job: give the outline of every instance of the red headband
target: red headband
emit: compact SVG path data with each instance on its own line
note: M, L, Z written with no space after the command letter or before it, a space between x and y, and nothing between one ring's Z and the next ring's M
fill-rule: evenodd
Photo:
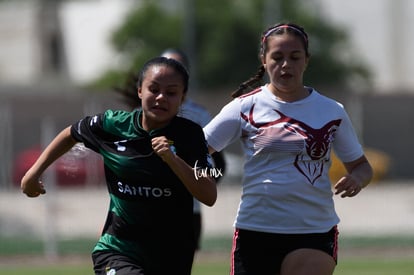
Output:
M303 31L296 27L291 25L285 24L283 25L279 25L272 28L267 31L264 35L262 39L262 44L264 43L266 39L270 36L270 34L279 29L288 28L295 30L295 31L300 33L303 37L306 43L308 43L308 39L306 34Z

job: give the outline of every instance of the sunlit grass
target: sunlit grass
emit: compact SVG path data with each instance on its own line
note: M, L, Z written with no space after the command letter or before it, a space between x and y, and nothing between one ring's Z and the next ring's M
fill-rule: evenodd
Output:
M54 260L47 260L43 253L43 244L40 240L16 238L0 238L0 275L21 275L25 274L38 275L64 275L68 274L86 275L93 274L90 252L96 240L60 240L57 244L59 256ZM413 254L406 254L400 252L406 250L414 251L414 237L388 236L371 238L363 237L344 238L340 240L340 255L339 262L334 275L387 275L394 274L403 275L414 274L414 259ZM192 275L214 275L229 274L231 238L225 237L203 239L202 251L197 254ZM386 256L386 251L399 251L400 256L396 255L390 257Z

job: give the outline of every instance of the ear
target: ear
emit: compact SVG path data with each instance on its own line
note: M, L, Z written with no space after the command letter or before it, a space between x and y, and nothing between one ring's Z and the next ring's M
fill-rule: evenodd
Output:
M142 89L140 86L137 90L138 97L141 99L142 99Z
M260 55L260 58L261 62L264 67L265 69L266 67L266 63L265 56L264 55Z
M310 57L309 55L307 58L306 56L305 65L305 70L306 70L309 63Z

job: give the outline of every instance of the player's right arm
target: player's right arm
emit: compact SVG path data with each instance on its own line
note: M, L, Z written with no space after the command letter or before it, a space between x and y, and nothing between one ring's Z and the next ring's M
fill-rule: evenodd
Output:
M26 172L21 181L21 186L22 192L26 194L29 197L37 197L42 194L46 193L44 186L40 179L41 176L46 169L56 160L61 156L71 149L77 142L76 140L72 138L70 130L71 125L60 132L53 140L44 150L36 161L27 172Z

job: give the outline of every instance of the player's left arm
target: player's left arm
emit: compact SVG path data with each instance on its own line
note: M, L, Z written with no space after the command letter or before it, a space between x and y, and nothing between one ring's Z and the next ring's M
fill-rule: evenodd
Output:
M362 189L368 185L371 180L373 176L373 172L372 168L365 155L364 155L359 158L351 162L345 162L344 165L348 173L341 178L335 185L335 194L341 194L341 197L352 197L358 194Z

